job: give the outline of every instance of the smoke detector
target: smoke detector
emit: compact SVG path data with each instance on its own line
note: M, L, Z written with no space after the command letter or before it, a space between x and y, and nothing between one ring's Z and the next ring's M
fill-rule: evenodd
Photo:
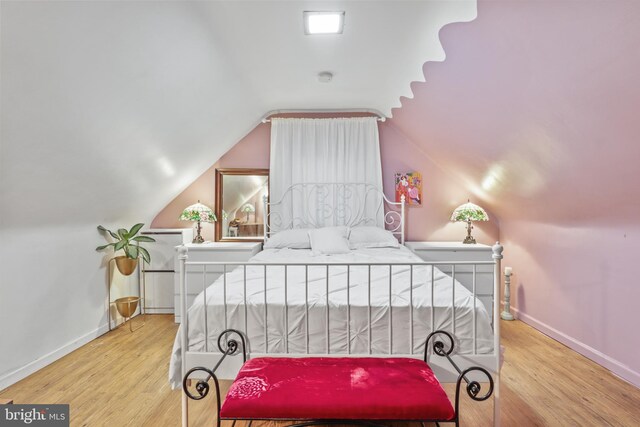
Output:
M322 83L328 83L332 80L333 76L334 75L330 72L326 71L322 72L321 71L318 75L318 81Z

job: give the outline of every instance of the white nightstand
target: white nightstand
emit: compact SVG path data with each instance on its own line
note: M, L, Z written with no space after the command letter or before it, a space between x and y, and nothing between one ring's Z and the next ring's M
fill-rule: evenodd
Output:
M175 278L174 263L174 246L191 242L193 238L193 228L185 229L145 229L141 234L154 238L157 242L144 244L151 256L151 264L143 264L144 281L144 294L145 314L169 314L174 313L174 282Z
M210 242L208 243L197 244L189 243L184 245L188 250L187 254L188 258L187 261L191 261L198 262L202 261L219 262L245 262L262 250L262 242ZM203 283L203 270L201 266L191 266L187 268L187 306L190 307L197 295L203 291L203 284L208 287L223 274L223 267L207 266L206 275ZM179 266L177 256L177 249L181 246L176 246L174 259L175 265L174 295L175 315L175 319L176 323L180 323L180 287ZM230 272L233 268L229 267L226 272Z
M425 261L430 262L463 261L493 261L492 255L493 255L491 246L480 244L465 244L458 242L405 242L405 245ZM493 307L493 265L476 265L476 293L479 300L482 301L489 313L492 313ZM472 292L473 289L473 266L469 265L459 265L455 267L456 273L456 280ZM452 275L452 265L441 265L437 267L446 274Z

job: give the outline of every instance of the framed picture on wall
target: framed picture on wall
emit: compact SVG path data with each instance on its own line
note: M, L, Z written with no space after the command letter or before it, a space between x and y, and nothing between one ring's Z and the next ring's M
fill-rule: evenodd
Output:
M412 206L422 206L422 180L421 173L417 172L408 172L404 173L395 173L395 201L400 203L402 195L404 195L407 205Z

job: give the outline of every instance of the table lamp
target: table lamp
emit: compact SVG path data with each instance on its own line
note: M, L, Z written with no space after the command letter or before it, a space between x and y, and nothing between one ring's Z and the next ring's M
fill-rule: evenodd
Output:
M246 214L246 221L248 224L249 220L249 215L253 213L255 213L255 208L252 204L248 203L247 203L240 208L240 211Z
M191 243L204 243L204 239L201 235L201 222L207 222L211 223L217 221L216 215L210 208L205 205L201 204L198 199L198 203L191 205L184 209L179 219L183 221L197 221L197 234Z
M488 215L484 209L479 206L468 201L468 202L457 207L453 212L451 217L451 221L456 222L467 222L467 235L463 242L465 244L475 244L477 240L470 234L473 228L472 221L488 221L489 219Z

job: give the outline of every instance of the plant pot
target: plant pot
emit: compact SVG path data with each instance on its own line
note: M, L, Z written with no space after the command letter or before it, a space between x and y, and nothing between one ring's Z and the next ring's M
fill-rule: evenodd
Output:
M138 259L134 259L123 256L115 257L115 262L117 267L121 274L128 276L134 272L136 268L138 263Z
M119 298L115 300L116 308L118 312L122 317L129 318L134 314L138 306L140 298L136 296L128 296L126 297Z

